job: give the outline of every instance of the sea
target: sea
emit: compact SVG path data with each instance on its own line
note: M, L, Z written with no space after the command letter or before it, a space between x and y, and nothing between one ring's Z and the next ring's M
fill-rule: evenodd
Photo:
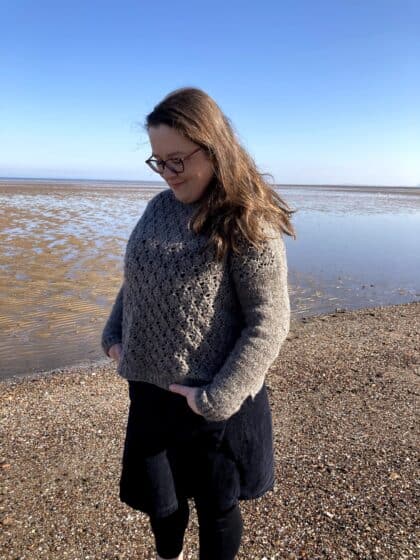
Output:
M30 179L19 180L3 178L0 186L0 378L27 375L104 358L100 343L100 335L122 280L125 245L132 230L149 200L167 186L153 182ZM408 187L309 185L276 185L275 189L294 211L292 219L297 239L285 235L292 316L299 317L416 301L420 299L420 188Z

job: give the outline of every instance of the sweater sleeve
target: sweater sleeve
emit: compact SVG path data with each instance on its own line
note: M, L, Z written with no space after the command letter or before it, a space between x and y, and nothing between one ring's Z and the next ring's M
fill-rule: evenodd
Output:
M238 255L232 251L230 257L230 272L244 318L244 326L233 348L222 366L209 384L199 387L195 401L197 408L204 417L211 421L225 420L237 412L248 396L254 397L262 387L268 370L277 356L290 328L290 304L288 290L286 253L282 235L277 231L275 237L267 240L262 250L257 250L248 243L244 254Z
M118 293L102 333L101 342L102 347L106 355L109 357L108 352L112 345L118 343L122 343L122 328L123 306L123 295L124 283L123 283Z

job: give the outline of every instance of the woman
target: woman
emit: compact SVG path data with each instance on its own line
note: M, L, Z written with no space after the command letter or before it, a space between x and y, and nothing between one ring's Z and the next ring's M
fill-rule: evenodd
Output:
M155 539L158 558L182 558L183 539L189 518L188 498L194 499L199 522L200 560L226 560L236 558L243 531L239 500L259 497L274 487L274 461L271 413L264 379L288 333L290 318L285 249L282 234L295 235L290 220L291 211L277 193L266 184L253 161L239 143L229 121L212 98L197 88L181 88L166 96L147 117L146 126L153 154L146 162L171 187L152 197L129 238L124 259L124 280L102 334L102 346L106 354L118 362L117 372L128 381L130 402L120 484L120 499L133 508L148 514Z

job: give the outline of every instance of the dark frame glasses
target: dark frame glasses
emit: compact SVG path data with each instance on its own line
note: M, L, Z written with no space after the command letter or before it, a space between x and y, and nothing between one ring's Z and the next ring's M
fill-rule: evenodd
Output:
M173 172L177 174L184 172L184 161L202 149L203 148L199 147L189 154L181 158L170 158L166 160L161 160L151 157L144 162L155 172L161 174L164 172L165 166Z

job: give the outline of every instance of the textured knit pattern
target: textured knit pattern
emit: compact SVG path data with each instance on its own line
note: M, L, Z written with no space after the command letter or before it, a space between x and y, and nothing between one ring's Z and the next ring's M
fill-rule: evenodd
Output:
M175 383L199 387L196 398L197 409L208 420L224 420L236 413L248 396L254 397L262 387L267 371L277 356L289 330L290 322L290 307L287 282L287 266L284 242L281 234L265 226L271 237L259 251L242 239L240 256L230 250L221 262L216 262L214 248L204 248L207 238L189 230L189 221L200 203L185 204L178 200L169 188L151 199L129 238L124 259L124 280L102 334L102 346L105 353L117 342L122 342L122 352L117 371L123 378L148 382L168 390L170 384Z

